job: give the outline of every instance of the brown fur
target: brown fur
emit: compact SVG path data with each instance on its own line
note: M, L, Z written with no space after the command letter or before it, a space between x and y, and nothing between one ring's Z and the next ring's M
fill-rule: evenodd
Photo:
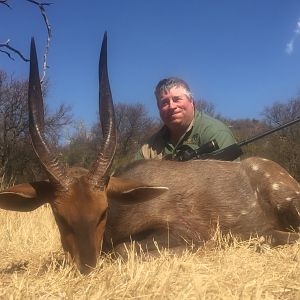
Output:
M129 243L132 239L138 241L143 248L154 249L153 239L160 241L162 247L174 247L184 244L193 244L200 245L205 241L209 239L212 228L219 226L224 233L230 232L244 239L257 234L271 237L274 245L295 241L300 236L292 231L298 231L300 223L300 185L284 169L274 162L260 158L254 157L238 162L206 161L199 161L177 162L152 160L136 162L115 175L121 178L138 180L142 179L147 185L168 187L169 191L146 202L142 199L135 199L129 203L113 199L109 199L109 212L105 234L104 250L107 251L113 248L119 249L123 242Z

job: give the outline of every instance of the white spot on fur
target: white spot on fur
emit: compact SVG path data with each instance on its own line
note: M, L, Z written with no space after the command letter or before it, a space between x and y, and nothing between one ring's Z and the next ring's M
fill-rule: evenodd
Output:
M268 178L271 176L270 174L266 172L264 175L267 179Z
M194 204L191 208L190 212L192 213L194 209Z
M300 194L300 192L298 191L294 192L298 195Z
M245 215L249 213L248 211L244 210L242 210L241 213L243 215Z
M264 161L268 161L268 159L263 158L260 160Z
M281 172L280 171L280 175L285 175L285 173Z
M291 201L293 199L291 197L287 197L286 200L287 201Z
M256 190L257 195L260 191L258 187L257 186Z
M257 171L259 169L258 165L253 165L252 168L252 170Z
M272 183L272 188L275 190L279 190L280 187L279 184L275 183L273 185Z
M252 208L256 206L257 204L256 200L255 202L254 200L251 205Z

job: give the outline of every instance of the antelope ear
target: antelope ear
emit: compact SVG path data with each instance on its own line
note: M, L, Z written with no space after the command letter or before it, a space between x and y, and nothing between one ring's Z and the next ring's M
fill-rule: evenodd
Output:
M0 208L2 209L16 211L25 212L34 210L44 204L50 201L54 194L54 189L52 185L47 181L38 181L40 182L35 182L28 184L21 184L13 186L0 192Z
M124 201L136 201L140 202L147 201L154 198L159 196L169 190L168 187L150 186L140 182L132 180L123 179L115 177L111 177L108 184L107 191L108 198L118 199Z

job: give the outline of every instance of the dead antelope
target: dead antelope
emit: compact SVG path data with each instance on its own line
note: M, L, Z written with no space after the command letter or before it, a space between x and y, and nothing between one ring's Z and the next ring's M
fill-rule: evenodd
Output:
M50 204L59 229L63 248L74 259L81 273L88 273L96 264L97 256L101 249L105 252L114 250L122 254L123 246L135 239L144 250L156 251L153 241L157 241L161 247L174 248L190 244L199 245L210 238L211 229L219 225L223 232L231 232L243 238L249 238L252 234L267 235L271 237L274 244L281 244L295 241L300 237L297 233L300 223L300 188L298 183L282 168L274 162L259 158L250 158L241 162L199 161L176 162L151 160L135 162L115 175L119 177L108 177L116 146L116 133L113 104L109 84L107 68L107 40L105 34L102 45L99 68L100 100L100 115L103 134L103 140L98 157L90 170L68 170L57 160L46 141L43 132L43 105L35 47L32 40L31 51L29 86L29 126L33 147L50 180L15 186L0 192L0 208L8 210L23 211L31 211L46 203Z
M161 186L168 187L167 191L158 196L149 188L143 190L135 189L129 195L113 193L113 181L108 191L109 207L103 246L105 250L114 248L122 253L124 241L129 245L132 240L138 241L142 249L149 251L155 251L157 246L152 242L156 239L161 247L172 248L177 248L183 245L196 245L200 246L211 237L212 229L219 227L223 233L231 233L243 239L249 239L252 235L267 236L271 239L271 244L276 245L295 242L300 237L298 233L300 224L300 185L280 166L274 162L263 158L253 157L237 162L233 162L209 160L198 160L182 162L150 160L134 162L123 171L115 174L119 179L142 180L151 186Z

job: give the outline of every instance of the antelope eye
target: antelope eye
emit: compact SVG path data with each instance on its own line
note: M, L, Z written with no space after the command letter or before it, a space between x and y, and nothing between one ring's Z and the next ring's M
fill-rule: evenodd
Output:
M106 208L106 209L101 215L98 221L97 226L106 218L108 210L108 208Z

